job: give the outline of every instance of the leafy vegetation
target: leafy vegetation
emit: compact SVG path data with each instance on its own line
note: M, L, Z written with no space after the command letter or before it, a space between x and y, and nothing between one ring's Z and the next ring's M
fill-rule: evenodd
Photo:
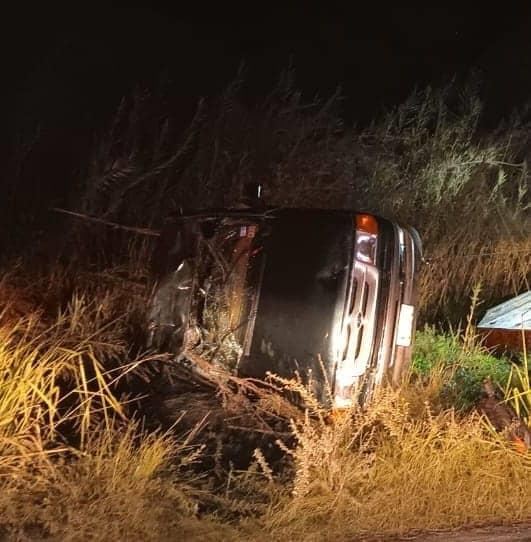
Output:
M416 345L412 363L412 375L422 379L431 379L434 373L443 372L444 385L441 391L441 397L448 406L453 405L460 410L467 410L474 406L481 397L483 392L483 382L489 378L496 388L504 389L509 379L511 371L511 365L508 360L494 356L477 344L470 349L464 349L462 341L458 334L445 334L441 332L436 332L434 328L427 327L422 331L418 332L416 338Z

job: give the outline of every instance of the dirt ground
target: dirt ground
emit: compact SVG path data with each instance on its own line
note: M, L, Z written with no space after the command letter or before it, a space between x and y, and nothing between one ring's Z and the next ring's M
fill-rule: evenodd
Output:
M454 531L445 531L414 535L405 536L394 540L394 542L404 541L419 542L531 542L531 523L526 523L509 526L488 526L466 530Z

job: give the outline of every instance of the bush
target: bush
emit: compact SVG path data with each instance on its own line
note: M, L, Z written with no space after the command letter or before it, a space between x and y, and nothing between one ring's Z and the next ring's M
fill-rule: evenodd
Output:
M493 439L476 413L459 418L452 410L434 414L426 404L422 413L412 416L409 405L398 393L387 390L382 392L366 412L355 411L333 424L307 421L294 427L298 442L294 453L295 473L291 496L272 509L262 521L266 528L277 539L299 540L348 539L379 534L395 535L413 530L450 529L465 524L505 522L510 517L522 519L528 516L528 507L531 503L527 485L531 479L528 459Z
M439 371L446 373L440 391L441 398L448 407L452 405L461 410L470 409L480 398L483 392L483 383L487 378L491 380L495 386L503 390L507 383L511 370L511 366L508 360L496 357L490 354L478 344L466 349L458 333L448 334L438 332L432 327L426 327L423 331L417 331L411 371L413 376L425 380L432 378L433 373Z

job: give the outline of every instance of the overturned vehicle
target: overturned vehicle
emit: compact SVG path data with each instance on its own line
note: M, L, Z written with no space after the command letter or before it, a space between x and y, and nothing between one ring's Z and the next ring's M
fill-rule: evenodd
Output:
M421 242L415 230L372 215L340 210L290 209L245 210L199 212L178 216L162 232L152 260L156 284L148 311L149 346L174 354L175 361L199 372L223 368L241 376L263 378L269 372L285 377L299 376L324 404L334 408L347 408L355 402L367 400L376 386L386 382L396 385L409 364L416 316L416 283L421 257Z

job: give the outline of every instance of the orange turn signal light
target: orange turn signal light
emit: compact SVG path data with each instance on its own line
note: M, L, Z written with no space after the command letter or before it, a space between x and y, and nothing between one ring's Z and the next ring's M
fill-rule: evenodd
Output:
M377 219L373 216L368 214L356 214L356 229L370 234L374 234L374 235L378 234L379 228Z

